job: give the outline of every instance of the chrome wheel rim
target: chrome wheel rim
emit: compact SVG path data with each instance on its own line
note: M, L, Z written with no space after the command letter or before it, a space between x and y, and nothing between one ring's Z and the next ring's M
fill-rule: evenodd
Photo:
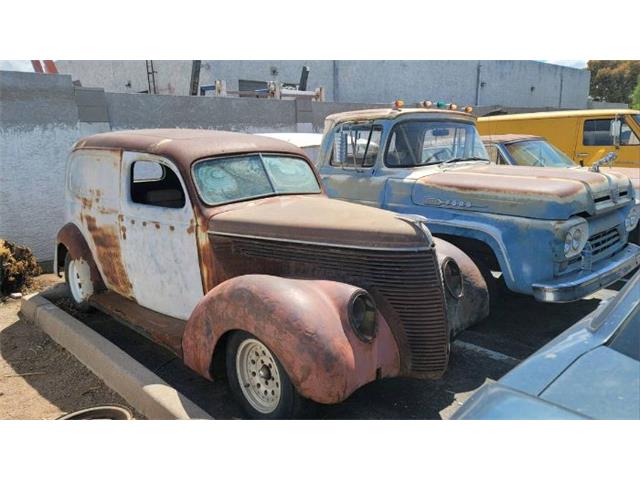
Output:
M93 286L90 275L91 275L88 263L82 259L75 259L70 261L68 269L68 279L67 279L72 296L76 303L82 303L88 299L93 293Z
M280 373L274 357L267 347L257 339L246 339L239 346L236 355L236 370L242 393L252 407L257 411L263 414L268 414L274 411L279 404L282 392L282 387Z

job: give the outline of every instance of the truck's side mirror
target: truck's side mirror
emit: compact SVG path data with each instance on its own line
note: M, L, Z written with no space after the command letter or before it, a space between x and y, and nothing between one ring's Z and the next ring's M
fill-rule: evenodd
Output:
M620 145L620 141L621 129L622 123L620 119L616 118L610 122L610 137L611 135L613 141L613 145L617 146Z

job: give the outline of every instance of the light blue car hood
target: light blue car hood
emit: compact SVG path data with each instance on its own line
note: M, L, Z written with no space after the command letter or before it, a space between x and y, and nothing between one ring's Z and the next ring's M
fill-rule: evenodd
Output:
M542 392L540 398L591 418L604 419L640 419L640 363L625 355L605 346L601 346L586 353L578 359Z

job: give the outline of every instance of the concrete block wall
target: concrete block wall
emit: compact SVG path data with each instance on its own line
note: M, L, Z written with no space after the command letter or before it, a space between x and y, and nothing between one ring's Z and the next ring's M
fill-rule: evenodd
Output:
M108 122L87 123L80 121L74 90L70 76L11 72L0 72L0 237L30 246L40 261L52 260L54 237L63 219L64 169L68 152L79 137L110 130Z
M238 90L238 79L298 83L303 64L310 68L309 89L324 87L327 102L388 103L399 97L410 103L425 99L453 101L460 104L487 105L499 104L507 107L562 108L587 108L590 73L584 70L533 61L511 60L506 61L488 60L422 60L418 61L384 60L367 61L355 60L241 60L203 60L200 75L200 85L211 84L217 79L226 80L228 90ZM132 93L148 89L145 61L57 61L59 72L70 74L84 86L104 88L107 92ZM191 72L191 61L154 61L159 94L187 95Z

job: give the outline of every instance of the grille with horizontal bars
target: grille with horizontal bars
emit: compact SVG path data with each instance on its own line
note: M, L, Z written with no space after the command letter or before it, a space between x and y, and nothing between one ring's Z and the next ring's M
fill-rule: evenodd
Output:
M599 233L592 235L588 240L591 246L592 250L592 255L595 257L599 255L615 245L620 242L620 235L617 227L614 227Z
M396 313L410 349L408 363L411 374L422 377L438 378L445 372L448 361L448 331L445 302L437 259L433 248L422 251L386 251L291 243L259 239L237 238L233 239L233 253L271 260L317 266L323 271L335 271L338 278L350 277L355 285L365 289L374 287L381 294Z

